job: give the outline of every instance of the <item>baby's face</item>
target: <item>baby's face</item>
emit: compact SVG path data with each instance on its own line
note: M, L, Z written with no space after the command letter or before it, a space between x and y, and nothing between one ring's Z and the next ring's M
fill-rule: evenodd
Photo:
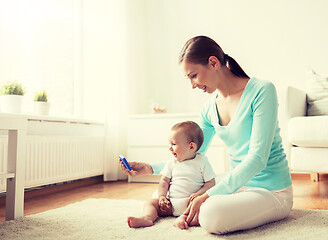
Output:
M182 129L179 129L175 130L171 130L169 137L169 149L173 155L176 160L180 162L194 158L195 154L195 152L186 138L185 135L184 131Z

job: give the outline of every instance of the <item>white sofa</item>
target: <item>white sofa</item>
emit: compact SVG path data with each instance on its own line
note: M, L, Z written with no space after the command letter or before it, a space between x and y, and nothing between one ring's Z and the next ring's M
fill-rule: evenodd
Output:
M319 181L319 173L328 173L328 115L316 116L306 116L307 104L306 97L306 93L293 87L288 87L287 92L286 106L288 121L288 137L289 147L288 152L291 170L298 172L310 172L312 181Z

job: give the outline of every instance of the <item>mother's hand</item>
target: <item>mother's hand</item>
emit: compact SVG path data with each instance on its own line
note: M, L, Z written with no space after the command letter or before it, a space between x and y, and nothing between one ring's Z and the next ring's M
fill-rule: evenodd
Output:
M184 213L184 215L187 215L186 221L189 227L190 226L198 226L199 224L199 215L200 207L206 200L210 196L206 193L205 193L200 196L196 197L189 205Z
M146 163L138 162L129 162L130 167L131 165L132 171L128 171L125 167L121 160L119 160L120 164L120 166L122 170L126 175L134 177L139 176L147 175L151 175L153 174L153 170L150 164Z

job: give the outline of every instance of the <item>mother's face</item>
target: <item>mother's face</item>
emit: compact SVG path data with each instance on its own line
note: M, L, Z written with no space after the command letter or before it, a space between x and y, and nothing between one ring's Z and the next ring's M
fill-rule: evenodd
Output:
M184 74L190 81L193 89L196 88L200 89L204 92L206 92L210 94L214 92L216 89L214 82L215 84L215 71L211 66L210 64L205 66L200 64L195 64L184 61L184 62L180 63Z

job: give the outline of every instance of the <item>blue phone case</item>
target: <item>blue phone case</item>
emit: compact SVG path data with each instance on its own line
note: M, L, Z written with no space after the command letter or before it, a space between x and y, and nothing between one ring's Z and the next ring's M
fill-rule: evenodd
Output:
M128 169L130 171L132 171L132 169L125 157L121 155L119 155L119 157L123 163L127 170Z

